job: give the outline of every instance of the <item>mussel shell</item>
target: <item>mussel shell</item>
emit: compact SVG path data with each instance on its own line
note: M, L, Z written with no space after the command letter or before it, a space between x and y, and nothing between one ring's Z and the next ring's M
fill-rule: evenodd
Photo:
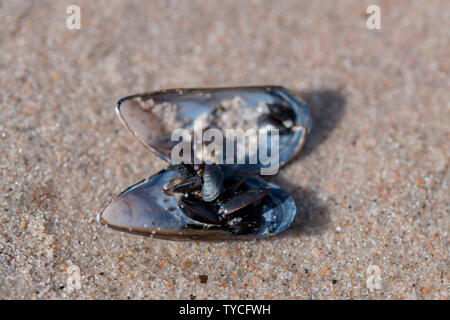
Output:
M152 92L125 97L119 101L116 110L119 116L131 132L146 146L167 162L171 163L171 150L179 141L171 141L171 132L177 128L166 128L154 116L150 109L142 107L139 101L147 101L152 99L155 104L164 103L177 104L178 112L176 118L187 126L192 126L195 119L202 115L213 113L221 101L232 99L238 95L249 107L256 109L260 103L280 105L290 108L295 115L295 120L293 125L296 129L280 135L279 146L279 165L281 166L295 156L304 144L306 137L310 132L312 127L312 118L310 112L305 103L294 97L287 89L277 86L254 86L252 87L197 88L173 89ZM248 156L244 164L239 164L235 161L234 169L241 172L250 173L256 173L262 168L269 165L261 163L258 156L257 164L249 164Z
M211 202L217 198L223 189L223 183L224 177L220 166L213 164L209 165L206 165L204 171L203 176L202 199L207 202Z
M225 216L229 215L247 206L257 202L263 198L270 191L265 189L254 189L252 190L248 190L244 192L239 193L233 196L227 201L221 205L219 209L219 213Z
M175 168L169 168L154 175L149 178L130 187L111 200L101 211L98 215L99 222L113 229L151 237L173 240L215 240L273 236L285 231L291 224L296 217L297 209L293 199L282 189L275 185L266 183L256 178L250 177L241 185L240 190L253 189L270 189L269 194L264 197L258 208L262 219L261 227L250 234L236 235L223 227L207 225L192 219L185 215L179 205L179 199L166 194L161 190L168 181L181 176ZM242 176L237 175L228 179L241 180Z

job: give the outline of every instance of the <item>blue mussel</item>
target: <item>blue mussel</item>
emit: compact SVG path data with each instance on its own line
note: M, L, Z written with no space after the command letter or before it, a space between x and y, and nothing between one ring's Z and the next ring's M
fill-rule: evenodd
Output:
M150 150L169 163L169 167L128 188L111 200L99 213L97 218L100 223L113 229L151 237L173 240L215 240L274 236L288 229L297 215L297 208L291 196L279 186L266 182L254 175L267 165L257 157L256 163L241 163L222 164L211 162L195 162L196 153L192 154L193 163L171 163L171 151L176 143L171 138L171 132L178 127L193 129L195 119L207 119L209 126L222 130L230 126L241 126L247 114L258 127L268 126L279 130L279 165L281 166L294 157L302 147L312 128L312 118L309 110L303 101L282 87L275 86L177 89L165 90L130 96L119 100L116 110L120 118L130 131Z

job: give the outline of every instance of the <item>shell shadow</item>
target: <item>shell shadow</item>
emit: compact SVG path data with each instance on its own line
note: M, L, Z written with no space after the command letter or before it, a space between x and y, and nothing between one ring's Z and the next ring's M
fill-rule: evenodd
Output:
M311 134L307 138L304 148L299 153L292 161L295 161L309 155L314 149L326 140L341 121L344 115L346 101L345 97L340 90L322 89L320 90L296 91L292 91L294 95L301 97L305 101L311 112L313 119L313 126Z

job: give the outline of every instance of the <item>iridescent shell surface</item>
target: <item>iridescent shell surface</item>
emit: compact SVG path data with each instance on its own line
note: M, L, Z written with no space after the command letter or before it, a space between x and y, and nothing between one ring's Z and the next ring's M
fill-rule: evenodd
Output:
M194 220L185 215L179 207L177 198L163 192L163 187L168 181L181 176L175 168L168 168L135 185L130 187L111 200L98 215L99 222L113 229L151 237L173 240L214 240L272 236L283 232L291 225L297 213L296 205L291 197L281 188L273 184L269 184L253 177L248 177L243 185L243 189L270 189L268 195L264 197L259 207L260 220L260 228L250 234L236 235L223 227L207 225ZM240 180L242 176L235 175L232 179Z
M200 117L212 113L222 101L228 100L238 97L244 101L246 105L255 110L260 103L273 104L281 104L291 109L295 114L294 125L296 129L286 134L280 135L279 146L279 161L280 167L295 156L304 144L306 137L310 132L312 127L312 118L309 110L303 101L297 98L286 89L278 86L256 86L250 87L200 88L164 90L130 96L119 100L116 111L129 130L147 147L167 162L171 163L171 150L178 142L171 141L171 134L176 127L166 126L153 115L151 108L142 108L142 102L151 101L156 104L175 104L177 108L176 120L186 126L192 126L193 122ZM246 160L246 164L237 164L233 166L235 170L248 173L257 173L263 165L258 157L258 164L251 164Z

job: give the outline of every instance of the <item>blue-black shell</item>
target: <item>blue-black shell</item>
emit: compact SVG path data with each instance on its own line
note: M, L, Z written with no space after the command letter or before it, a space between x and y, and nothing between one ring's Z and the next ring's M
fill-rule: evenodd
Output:
M296 217L297 209L294 201L289 194L279 187L273 184L266 183L255 177L248 177L240 189L269 189L270 191L261 201L260 207L261 226L255 231L250 234L235 235L226 228L204 224L194 220L185 215L178 205L178 199L163 192L163 186L169 181L180 176L178 170L171 168L163 170L147 179L128 188L110 201L98 215L99 222L113 229L151 237L173 240L214 240L240 238L265 237L276 235L288 229ZM233 179L240 180L243 176L235 175Z

